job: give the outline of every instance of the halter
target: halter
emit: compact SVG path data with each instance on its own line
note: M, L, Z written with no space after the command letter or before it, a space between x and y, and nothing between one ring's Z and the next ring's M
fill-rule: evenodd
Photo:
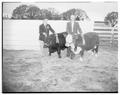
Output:
M75 46L73 42L73 38L71 34L68 34L66 37L66 42L65 46L69 47L70 46L72 51L73 51L74 54L76 54L80 53L81 49L82 51L81 47L77 47L77 50L76 51L74 50Z

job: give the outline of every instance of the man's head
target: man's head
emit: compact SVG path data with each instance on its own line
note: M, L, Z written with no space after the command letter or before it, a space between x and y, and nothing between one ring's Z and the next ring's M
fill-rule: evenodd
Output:
M44 25L48 25L47 24L48 19L44 19L43 22Z
M70 21L75 21L75 15L71 15L70 19L72 20Z

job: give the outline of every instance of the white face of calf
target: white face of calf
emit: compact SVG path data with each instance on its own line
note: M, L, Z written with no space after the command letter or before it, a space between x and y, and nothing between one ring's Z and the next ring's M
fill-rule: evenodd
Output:
M77 47L77 48L76 52L73 47L71 50L72 50L74 54L79 54L82 49L81 47Z

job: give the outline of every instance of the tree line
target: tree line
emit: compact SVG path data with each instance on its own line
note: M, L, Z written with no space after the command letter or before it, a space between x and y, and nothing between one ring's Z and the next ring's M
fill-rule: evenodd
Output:
M87 14L84 10L80 9L74 9L76 8L70 9L60 14L59 13L56 9L52 8L44 9L37 8L39 7L32 5L27 6L29 5L21 5L17 7L13 10L13 11L11 19L35 19L44 20L42 19L46 18L50 20L69 20L71 15L75 15L76 16L76 20L82 20L88 18L89 18ZM111 12L107 14L104 19L105 24L110 24L113 28L118 22L118 12Z
M17 7L13 10L12 17L12 19L38 19L42 20L42 19L46 18L50 20L66 20L70 19L70 15L76 15L76 20L80 20L82 18L86 18L88 17L85 11L84 11L80 9L71 9L63 13L59 14L60 13L53 8L43 9L38 8L37 6L29 5L30 6L26 5L21 5Z

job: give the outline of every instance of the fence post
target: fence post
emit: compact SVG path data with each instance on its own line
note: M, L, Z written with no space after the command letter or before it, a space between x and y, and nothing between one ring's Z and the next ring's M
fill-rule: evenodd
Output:
M111 32L111 47L115 46L114 45L114 27L112 27Z

